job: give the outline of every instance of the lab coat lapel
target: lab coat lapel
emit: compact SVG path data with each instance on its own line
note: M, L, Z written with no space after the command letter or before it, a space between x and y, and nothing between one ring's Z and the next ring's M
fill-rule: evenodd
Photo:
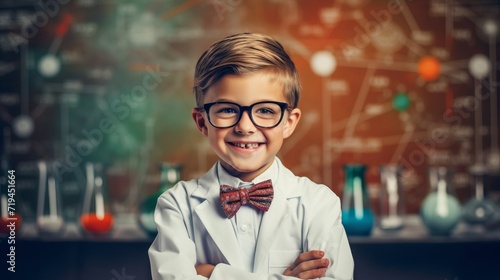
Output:
M289 215L287 198L291 196L290 190L286 189L288 186L293 187L293 183L291 180L286 168L279 161L279 172L278 181L275 187L274 197L269 210L263 216L258 237L254 265L254 271L257 272L262 263L267 256L280 231L282 230L283 222L287 219Z
M216 175L216 167L213 168L198 181L199 186L192 196L206 200L195 207L194 211L212 239L216 244L218 248L231 266L242 267L242 260L240 254L238 242L231 223L229 219L227 219L219 203L219 192L218 181Z

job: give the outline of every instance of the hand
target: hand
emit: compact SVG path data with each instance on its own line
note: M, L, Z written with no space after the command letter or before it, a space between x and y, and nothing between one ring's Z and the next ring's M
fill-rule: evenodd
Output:
M210 264L200 264L195 267L196 270L198 275L201 275L205 277L210 278L211 274L214 269L216 267Z
M311 279L323 277L329 264L329 260L324 258L324 252L319 250L312 250L307 252L301 253L291 265L284 271L283 275L288 276L292 276L297 277L301 279Z

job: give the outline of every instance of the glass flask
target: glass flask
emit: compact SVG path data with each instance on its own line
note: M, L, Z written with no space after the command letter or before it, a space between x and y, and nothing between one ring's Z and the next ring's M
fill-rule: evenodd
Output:
M145 199L141 204L139 210L139 222L143 229L150 235L157 235L157 229L156 225L154 221L154 213L156 206L158 198L161 194L167 190L175 185L180 179L182 167L178 164L166 163L162 163L160 166L160 184L158 190L154 193Z
M342 222L348 235L355 236L366 236L370 235L374 224L374 216L370 206L370 201L366 187L365 178L366 165L359 165L351 164L344 166L345 178L345 183L342 204Z
M379 227L384 230L395 230L403 228L404 224L405 209L404 200L404 191L400 182L401 168L396 165L387 165L385 166L381 166L379 170L380 171L381 183L379 195L379 215L378 219Z
M114 217L111 213L107 195L105 181L103 177L104 171L103 165L99 163L86 163L85 169L86 175L86 188L84 196L82 212L80 219L80 223L85 232L89 234L101 235L109 233L113 227Z
M423 202L420 208L420 213L422 220L430 235L449 235L460 221L462 213L461 205L457 198L452 183L451 185L452 170L446 167L431 167L429 170L429 175L430 191L423 201Z
M474 181L473 190L473 197L466 202L463 207L463 218L466 223L470 225L483 225L493 219L496 209L495 203L487 198L484 185L486 170L483 172L473 172Z
M135 171L131 168L122 164L116 164L107 169L106 176L107 188L110 200L111 209L115 215L124 214L135 212L136 205L133 205L136 200L135 197L137 197L135 183L136 180L135 175Z
M59 182L56 177L50 164L43 161L38 162L39 183L37 205L37 211L36 224L39 234L44 235L55 235L61 233L64 223L60 194L60 189Z

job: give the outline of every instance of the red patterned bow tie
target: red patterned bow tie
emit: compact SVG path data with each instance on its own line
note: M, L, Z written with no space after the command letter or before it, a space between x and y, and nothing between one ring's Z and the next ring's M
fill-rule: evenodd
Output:
M226 215L229 219L233 217L243 204L250 203L255 207L259 209L264 211L268 211L272 201L274 193L271 180L267 180L256 184L249 188L237 188L226 185L220 185L220 198L221 204Z

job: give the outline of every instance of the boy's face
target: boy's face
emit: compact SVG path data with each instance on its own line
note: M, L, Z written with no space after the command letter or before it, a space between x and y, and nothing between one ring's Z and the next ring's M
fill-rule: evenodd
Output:
M194 109L192 113L193 118L198 128L209 140L210 145L220 159L223 167L232 175L248 182L254 179L271 165L283 142L287 138L292 134L301 116L301 111L296 108L292 110L286 110L280 123L275 128L262 128L255 125L250 118L248 111L243 111L240 120L235 126L228 128L216 128L211 125L207 117L207 112ZM209 88L204 98L204 104L215 102L232 102L245 107L261 101L268 101L287 102L283 93L283 89L279 82L270 80L270 74L257 72L252 74L243 76L233 75L226 75Z

